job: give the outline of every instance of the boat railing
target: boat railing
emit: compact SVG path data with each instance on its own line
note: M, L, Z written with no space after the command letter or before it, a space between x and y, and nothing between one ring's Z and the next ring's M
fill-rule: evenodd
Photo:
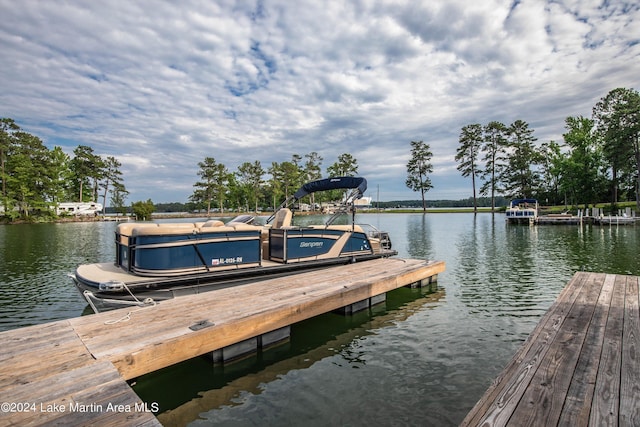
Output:
M359 224L361 223L355 225L361 226L361 228L367 235L371 239L376 239L380 241L380 246L382 249L391 250L392 246L391 240L388 232L380 230L374 226L370 224Z

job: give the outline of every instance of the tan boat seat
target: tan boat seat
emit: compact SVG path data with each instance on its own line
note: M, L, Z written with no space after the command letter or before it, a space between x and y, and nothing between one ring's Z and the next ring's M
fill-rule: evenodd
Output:
M126 236L131 236L133 229L136 229L146 227L153 227L155 228L159 225L156 223L125 223L123 224L119 224L117 228L117 233Z
M158 227L177 228L192 228L197 227L197 223L190 223L184 222L186 223L158 223Z
M200 225L201 228L218 227L223 226L224 224L224 222L219 220L208 220Z
M287 208L283 208L278 211L275 216L272 228L278 229L291 226L292 218L292 214L291 210Z
M255 225L237 222L231 222L226 224L226 227L231 227L236 230L261 230L262 228L261 226L257 226Z

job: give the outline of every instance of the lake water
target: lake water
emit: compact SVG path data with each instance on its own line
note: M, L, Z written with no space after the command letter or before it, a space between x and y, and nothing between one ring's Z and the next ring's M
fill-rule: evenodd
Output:
M330 313L293 326L290 342L228 366L213 366L206 358L197 358L140 378L132 386L145 401L160 405L159 418L164 425L280 426L373 425L440 426L457 425L489 386L577 270L639 275L640 226L507 226L502 214L435 214L360 214L357 220L390 232L395 250L403 257L446 261L446 272L439 276L436 291L401 289L389 293L386 302L369 311L346 317ZM86 314L87 306L66 275L79 264L112 261L114 249L113 237L116 224L107 222L0 226L0 331Z

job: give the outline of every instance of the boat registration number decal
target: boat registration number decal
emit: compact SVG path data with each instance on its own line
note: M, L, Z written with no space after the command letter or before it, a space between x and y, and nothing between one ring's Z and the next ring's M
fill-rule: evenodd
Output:
M211 265L214 266L229 264L235 264L242 263L243 261L243 257L230 257L226 258L216 258L212 259Z

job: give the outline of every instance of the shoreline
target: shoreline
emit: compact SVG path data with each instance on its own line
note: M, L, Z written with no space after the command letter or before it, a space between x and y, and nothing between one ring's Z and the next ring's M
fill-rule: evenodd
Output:
M53 223L101 222L117 222L136 221L133 217L114 216L110 215L104 216L77 216L73 217L45 218L22 219L11 221L4 219L0 219L0 225L42 224ZM359 210L358 213L371 214L417 214L422 213L429 214L452 213L474 213L473 207L469 208L428 208L424 213L422 209L367 209ZM152 215L153 219L164 218L224 218L242 214L249 214L260 216L271 215L273 212L228 212L217 215L202 213L176 212L159 212ZM324 215L319 212L304 212L296 211L294 215ZM478 208L477 213L491 213L491 208ZM504 208L498 208L492 213L499 213L504 212Z
M121 216L108 215L104 216L99 215L97 216L79 216L69 217L47 218L42 217L29 219L22 219L11 221L4 219L0 219L0 225L8 225L58 223L93 222L136 221L132 216L125 217ZM420 208L377 209L375 208L357 210L359 214L439 214L474 213L473 207L453 207L433 208L427 208L425 212ZM273 212L268 211L258 212L244 212L231 211L223 213L213 212L208 215L204 213L182 212L158 212L151 215L153 219L161 218L165 219L176 218L209 218L214 219L231 217L242 214L249 214L259 216L271 215ZM564 212L571 210L580 209L575 207L568 208L564 206L551 206L540 208L540 214L545 215ZM505 207L498 207L492 211L490 207L479 207L476 213L481 214L491 213L500 214L505 212ZM296 211L294 215L323 215L319 212L308 212Z

